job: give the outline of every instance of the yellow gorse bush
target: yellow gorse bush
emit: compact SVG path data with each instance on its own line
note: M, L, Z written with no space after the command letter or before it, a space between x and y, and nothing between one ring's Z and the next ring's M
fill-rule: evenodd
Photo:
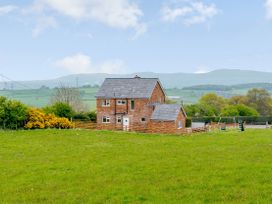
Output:
M67 119L68 118L59 118L52 114L45 114L41 109L31 108L28 112L28 121L26 125L25 124L25 129L40 129L53 128L68 129L73 128L74 124Z

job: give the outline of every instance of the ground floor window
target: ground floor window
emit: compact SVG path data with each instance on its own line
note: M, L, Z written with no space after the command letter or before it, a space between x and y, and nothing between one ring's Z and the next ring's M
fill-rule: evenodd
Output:
M117 116L117 123L120 124L122 123L122 117L121 116Z
M103 116L102 121L104 123L110 123L110 117L108 116Z
M146 118L141 118L141 122L145 122L146 120Z
M178 121L178 129L181 129L182 127L182 122L180 121Z

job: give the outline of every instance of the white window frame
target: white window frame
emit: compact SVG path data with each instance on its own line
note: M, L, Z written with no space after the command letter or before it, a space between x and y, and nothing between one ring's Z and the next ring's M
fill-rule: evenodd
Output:
M116 119L116 123L118 124L122 124L122 116L117 116ZM117 121L120 119L120 122Z
M117 105L126 105L126 100L117 100L116 104L117 102Z
M178 129L182 129L182 121L178 121Z
M110 122L110 117L108 116L102 116L102 123L107 124L111 123ZM105 122L104 120L105 118Z
M102 101L102 107L110 107L110 100L106 99Z

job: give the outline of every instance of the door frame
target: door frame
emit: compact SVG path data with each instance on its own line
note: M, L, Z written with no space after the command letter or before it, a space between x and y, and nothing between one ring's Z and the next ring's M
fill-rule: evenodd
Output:
M129 131L130 122L130 118L127 116L123 116L123 130L125 131Z

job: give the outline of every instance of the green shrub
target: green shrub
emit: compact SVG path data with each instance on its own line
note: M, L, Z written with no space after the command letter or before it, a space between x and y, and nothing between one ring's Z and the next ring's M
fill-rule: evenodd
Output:
M190 118L186 118L185 125L186 128L188 128L192 126L192 119Z
M53 106L48 106L44 108L44 110L47 114L51 113L59 117L63 117L69 119L73 117L74 116L74 112L72 108L69 104L60 102L58 102L52 105Z
M15 129L22 128L24 125L25 121L27 117L27 106L26 106L20 102L15 100L8 100L8 99L4 97L0 97L0 127L4 128Z
M93 111L88 114L88 115L90 119L92 122L96 122L97 119L97 115L95 111Z

